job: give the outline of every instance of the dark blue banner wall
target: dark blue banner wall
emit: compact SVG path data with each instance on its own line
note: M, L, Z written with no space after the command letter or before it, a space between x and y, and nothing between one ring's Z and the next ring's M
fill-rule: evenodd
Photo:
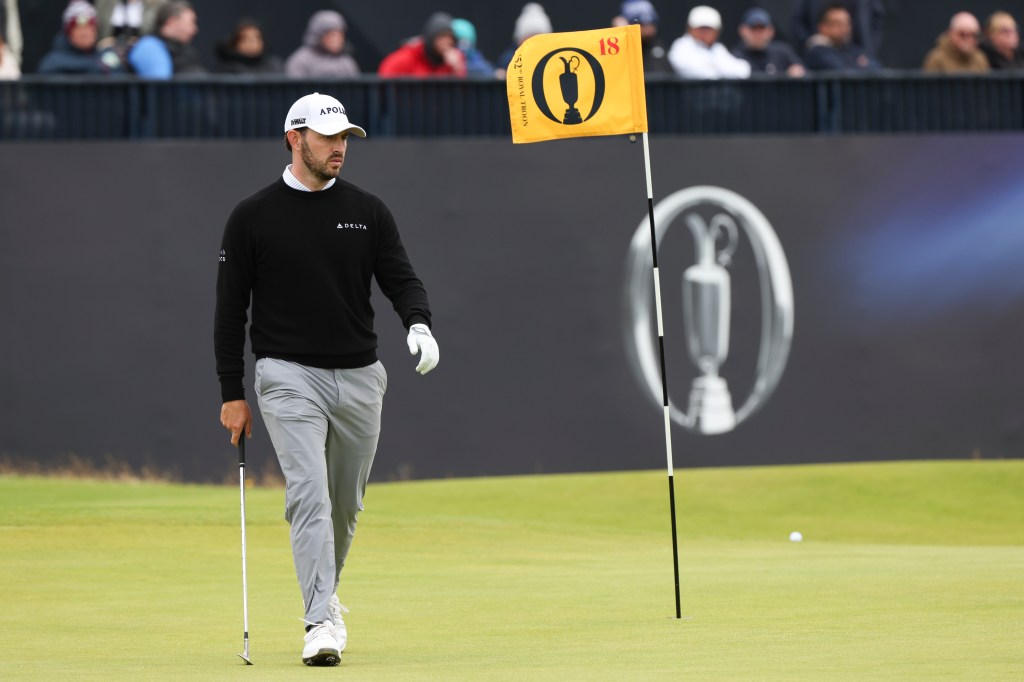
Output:
M918 458L1019 457L1024 451L1024 392L1019 351L1024 333L1024 173L1019 166L1024 140L1017 137L651 140L667 358L677 466ZM652 380L654 323L642 146L618 137L517 146L503 141L353 141L343 175L387 200L432 300L442 363L426 378L414 373L403 330L386 300L376 300L380 354L391 375L375 478L661 468L665 463L660 386ZM8 145L0 159L0 351L0 454L48 462L67 454L175 470L189 480L220 480L233 472L235 456L220 425L211 331L217 254L223 223L236 201L277 177L288 159L281 143ZM257 469L274 460L262 423L257 426L251 454Z

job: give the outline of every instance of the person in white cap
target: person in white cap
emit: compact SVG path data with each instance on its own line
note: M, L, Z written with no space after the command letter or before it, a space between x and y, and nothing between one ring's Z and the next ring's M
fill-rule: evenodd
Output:
M406 329L409 351L421 354L416 370L424 376L438 364L439 350L430 330L431 316L427 295L406 254L393 215L381 199L338 177L344 163L349 136L365 137L364 129L350 122L343 104L333 97L314 92L294 102L284 122L285 143L293 158L279 179L238 204L226 222L219 258L214 335L214 345L222 397L221 424L230 431L232 444L252 434L252 417L243 386L245 331L251 299L250 342L256 360L254 384L259 406L286 481L285 518L290 523L293 558L305 608L303 619L307 623L302 659L307 665L338 665L348 637L336 589L351 544L378 441L387 374L378 359L370 298L372 278L391 302Z
M718 41L722 26L721 15L712 7L700 5L693 8L688 17L688 30L683 36L675 40L670 48L668 58L676 74L684 78L693 79L744 79L750 77L751 69L749 62L732 55L728 49Z

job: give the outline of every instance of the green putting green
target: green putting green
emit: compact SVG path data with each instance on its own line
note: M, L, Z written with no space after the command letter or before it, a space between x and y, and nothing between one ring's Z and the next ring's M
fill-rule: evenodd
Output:
M348 609L349 644L339 669L311 670L301 664L302 606L291 562L281 489L252 488L247 495L251 668L241 662L242 625L238 486L202 486L0 476L0 680L284 680L326 676L355 680L1001 680L1024 679L1024 461L1005 461L914 462L676 470L683 620L675 616L667 485L663 471L372 483L339 595ZM801 531L804 542L789 542L790 531Z

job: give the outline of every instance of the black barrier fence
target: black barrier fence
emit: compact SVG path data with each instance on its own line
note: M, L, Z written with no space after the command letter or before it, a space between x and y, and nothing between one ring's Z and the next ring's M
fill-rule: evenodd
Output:
M214 77L157 82L128 78L106 79L27 77L20 81L0 83L0 141L124 139L237 139L270 138L282 135L282 117L294 99L316 90L339 97L352 117L376 137L508 137L510 126L504 82L489 80L396 80L365 77L356 80L298 81L281 78L249 79ZM1001 132L1024 131L1024 75L936 76L913 72L890 72L871 76L813 76L797 80L693 81L649 77L647 84L648 114L652 134L695 135L718 134L832 134L855 133Z

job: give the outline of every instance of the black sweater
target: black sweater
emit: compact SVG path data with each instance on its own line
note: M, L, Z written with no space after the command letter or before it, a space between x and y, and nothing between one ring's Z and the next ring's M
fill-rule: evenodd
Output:
M252 301L251 343L254 356L288 360L315 367L338 369L362 367L377 361L370 279L374 277L407 328L416 322L431 324L427 294L409 262L392 214L380 199L339 178L331 188L314 193L291 189L280 179L239 203L227 221L220 251L214 333L215 354L223 401L243 399L244 339L250 296Z

